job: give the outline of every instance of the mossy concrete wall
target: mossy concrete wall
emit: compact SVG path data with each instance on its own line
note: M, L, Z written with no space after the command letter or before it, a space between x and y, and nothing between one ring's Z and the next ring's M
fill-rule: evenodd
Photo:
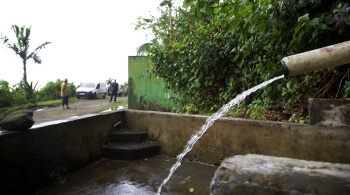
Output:
M108 142L109 133L113 130L113 126L120 121L122 126L137 130L146 130L150 138L158 141L161 147L160 153L174 157L183 152L184 147L194 133L201 128L209 116L176 114L165 112L130 110L124 111L114 111L78 117L68 121L33 126L31 129L21 132L8 132L0 131L0 194L30 194L76 170L88 165L101 158L101 147ZM260 121L222 117L215 121L184 158L207 163L220 164L225 158L237 155L253 154L336 163L350 164L350 129L288 123L267 121Z
M131 109L143 110L164 111L171 111L171 106L168 93L164 91L164 81L160 78L151 77L148 71L150 69L150 65L147 60L146 56L128 56L128 72L129 76L128 83L128 108Z
M311 98L308 100L309 108L308 108L310 124L313 125L319 125L339 127L346 127L350 128L350 98L342 99L327 99L315 98Z
M262 121L221 117L211 126L197 142L189 153L184 157L188 159L207 163L220 164L227 157L236 155L253 154L308 160L350 164L350 128L339 128L302 124L289 123L269 121ZM177 114L148 111L128 110L126 113L126 125L130 128L138 130L145 130L149 133L149 137L158 141L161 146L161 153L174 157L183 152L184 147L194 133L201 128L204 124L208 116Z
M113 125L122 120L123 122L125 111L116 111L114 112L92 115L88 115L64 122L34 125L31 129L25 131L17 132L0 131L0 194L32 194L41 188L50 184L54 181L62 179L69 173L91 164L95 161L101 159L101 147L108 142L109 133L113 130Z

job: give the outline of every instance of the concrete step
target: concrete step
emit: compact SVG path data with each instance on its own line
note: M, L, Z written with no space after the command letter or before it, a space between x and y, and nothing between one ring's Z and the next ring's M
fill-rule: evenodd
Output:
M112 143L139 143L147 141L148 135L148 133L144 131L140 131L128 129L119 129L121 130L117 130L109 134L109 142Z
M159 152L161 148L156 142L148 141L147 142L137 143L110 143L102 147L101 151L102 153L103 158L109 159L122 160L130 161L133 160L137 160L153 156L159 154Z

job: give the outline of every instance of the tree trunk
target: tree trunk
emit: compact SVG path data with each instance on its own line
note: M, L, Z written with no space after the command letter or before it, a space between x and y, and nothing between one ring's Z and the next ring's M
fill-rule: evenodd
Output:
M23 72L24 70L23 75L23 80L26 84L27 83L27 79L26 66L26 62L24 59L23 64Z

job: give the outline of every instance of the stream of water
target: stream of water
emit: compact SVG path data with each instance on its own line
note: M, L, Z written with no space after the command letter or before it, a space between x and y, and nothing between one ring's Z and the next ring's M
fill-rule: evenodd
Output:
M177 159L176 163L171 167L170 172L168 176L162 183L158 189L157 194L158 195L160 195L161 190L164 185L165 185L172 175L177 168L181 165L181 161L186 154L191 150L194 145L198 140L214 122L217 119L224 115L232 106L237 104L239 103L243 100L250 94L267 85L275 81L284 77L282 74L281 76L273 78L245 91L238 95L232 100L219 109L218 111L208 118L206 120L205 124L198 130L193 134L191 138L187 143L183 152L176 157Z

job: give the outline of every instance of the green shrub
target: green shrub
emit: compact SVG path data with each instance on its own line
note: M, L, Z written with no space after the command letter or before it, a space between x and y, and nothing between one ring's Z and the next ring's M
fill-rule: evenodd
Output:
M11 106L13 98L12 99L12 94L9 87L9 83L7 81L1 80L0 81L0 108L5 107Z

